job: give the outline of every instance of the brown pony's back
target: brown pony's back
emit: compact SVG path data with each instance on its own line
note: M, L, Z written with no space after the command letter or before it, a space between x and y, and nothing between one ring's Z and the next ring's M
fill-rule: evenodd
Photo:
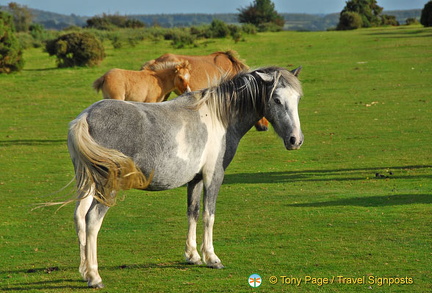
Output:
M189 90L190 65L188 61L183 60L176 62L162 62L156 66L150 65L145 69L140 71L136 71L120 69L112 69L93 82L93 87L97 92L102 91L104 99L113 99L142 102L161 102L169 92L176 90L182 93L188 89Z
M237 53L234 51L228 51L224 52L217 52L207 55L196 56L190 55L179 55L168 53L148 62L143 65L142 69L146 68L153 64L163 62L175 62L181 60L186 60L191 64L190 76L190 87L193 91L209 87L218 83L222 76L231 77L242 71L248 70L250 68L236 57Z
M104 99L128 100L137 101L142 96L147 97L148 93L147 87L153 83L154 83L154 72L148 70L144 71L133 71L114 68L110 70L94 82L93 85L96 91L102 91ZM153 93L157 96L161 93L155 92Z

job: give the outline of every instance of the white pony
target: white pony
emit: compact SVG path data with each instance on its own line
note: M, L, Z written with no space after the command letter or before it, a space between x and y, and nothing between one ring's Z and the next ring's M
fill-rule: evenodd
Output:
M213 231L217 196L224 177L224 172L234 156L241 138L264 116L268 119L288 150L299 149L303 142L298 111L298 104L303 91L297 77L300 69L291 71L276 67L268 67L240 74L216 87L185 94L165 103L138 103L115 100L101 100L83 111L70 125L68 140L69 151L74 165L78 191L78 199L75 211L75 221L80 248L81 262L79 270L89 287L102 288L103 284L98 270L97 255L97 236L106 212L115 203L117 191L133 188L158 191L175 188L187 184L188 202L188 230L185 251L186 261L193 264L201 264L203 260L210 268L223 268L222 262L214 252L213 241ZM204 229L201 256L197 249L196 230L199 213L201 193L204 189L203 213Z

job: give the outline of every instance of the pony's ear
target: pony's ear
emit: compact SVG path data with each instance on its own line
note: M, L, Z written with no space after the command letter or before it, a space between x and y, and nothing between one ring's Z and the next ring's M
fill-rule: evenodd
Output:
M273 75L268 74L263 72L256 71L256 74L265 82L272 82L273 80Z
M302 68L302 66L299 66L299 67L291 71L291 72L294 76L298 77L299 74Z

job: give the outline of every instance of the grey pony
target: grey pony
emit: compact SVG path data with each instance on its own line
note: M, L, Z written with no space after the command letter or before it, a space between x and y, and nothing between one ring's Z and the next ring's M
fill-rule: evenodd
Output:
M109 208L115 204L117 191L133 188L156 191L171 189L187 184L187 201L188 231L185 250L186 261L193 264L202 264L202 260L210 268L223 268L222 262L214 252L213 243L213 226L215 219L216 199L224 177L224 172L233 158L241 138L264 116L268 119L288 150L299 149L303 142L297 106L303 92L297 76L301 67L291 71L277 67L266 67L243 73L215 87L185 94L167 102L154 104L107 100L96 102L81 113L69 126L68 147L74 165L78 194L74 217L80 248L81 263L79 271L90 287L103 288L103 283L98 271L97 256L97 236L104 217ZM204 225L203 242L201 247L202 259L197 249L196 232L201 196L203 189L203 217Z

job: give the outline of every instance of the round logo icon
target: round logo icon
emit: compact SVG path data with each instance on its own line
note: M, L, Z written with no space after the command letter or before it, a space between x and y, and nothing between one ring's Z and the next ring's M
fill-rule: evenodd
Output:
M262 281L262 279L260 275L256 274L253 274L249 276L248 281L249 285L254 288L259 287L261 285Z

